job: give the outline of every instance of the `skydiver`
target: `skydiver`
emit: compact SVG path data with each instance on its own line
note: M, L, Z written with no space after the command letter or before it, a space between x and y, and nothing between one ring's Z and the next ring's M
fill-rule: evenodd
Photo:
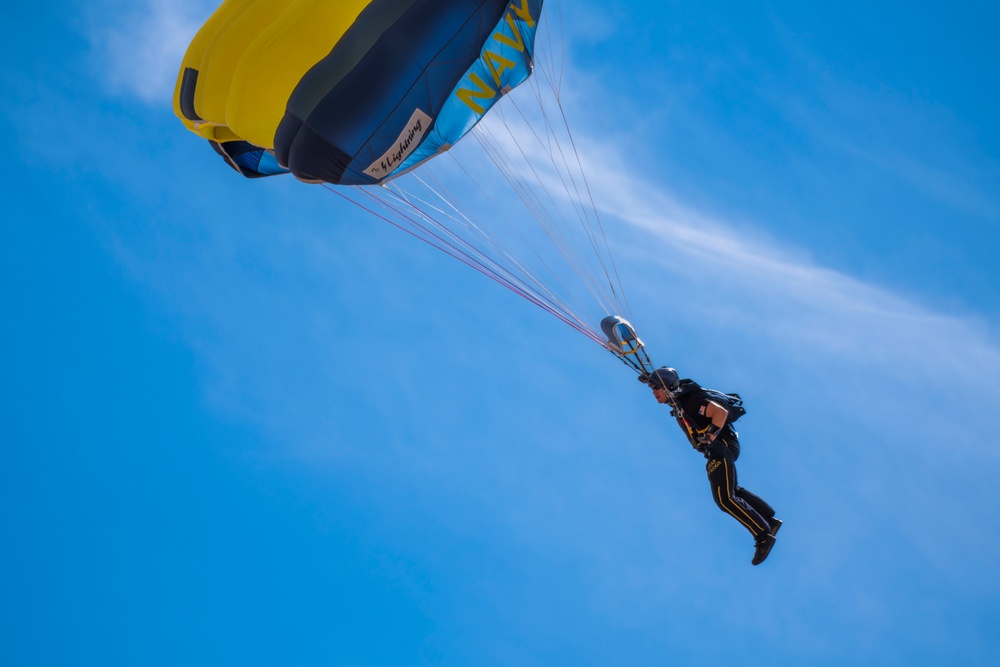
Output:
M731 427L730 410L739 410L737 416L742 413L742 408L727 407L706 395L701 387L689 380L681 380L673 368L662 367L638 378L650 386L658 403L670 405L673 414L694 448L707 458L706 468L714 500L721 510L735 519L753 535L755 542L755 552L751 563L757 565L764 561L775 543L775 537L783 522L775 517L775 511L762 499L738 485L735 464L740 452L737 432Z

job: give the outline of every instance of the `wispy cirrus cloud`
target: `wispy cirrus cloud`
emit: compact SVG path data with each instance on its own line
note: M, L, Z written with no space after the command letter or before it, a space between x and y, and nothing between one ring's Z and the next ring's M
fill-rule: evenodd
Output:
M705 292L705 298L691 300L689 305L700 317L713 318L712 296L726 291L731 297L724 316L742 315L738 326L770 335L778 342L812 348L813 353L849 357L853 363L868 361L908 368L922 379L928 366L974 383L984 390L992 390L991 374L1000 370L1000 353L985 323L973 313L942 313L918 302L914 297L816 263L805 249L788 245L756 228L736 225L692 209L662 189L629 177L625 172L604 167L593 179L599 191L597 198L606 216L614 216L647 241L625 245L619 250L647 261L655 254L654 263L686 289L696 286Z
M104 5L91 8L88 35L92 44L99 75L111 93L132 95L145 103L161 103L170 98L180 62L191 39L217 4L210 0L146 0L137 5L126 4Z

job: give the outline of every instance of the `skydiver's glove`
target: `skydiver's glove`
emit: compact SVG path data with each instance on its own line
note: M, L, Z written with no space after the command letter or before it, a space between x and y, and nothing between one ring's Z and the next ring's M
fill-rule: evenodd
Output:
M713 443L721 431L721 429L712 430L706 429L706 431L697 434L696 439L700 446L707 446Z
M651 378L650 374L644 372L639 375L638 378L639 381L645 384L648 384Z

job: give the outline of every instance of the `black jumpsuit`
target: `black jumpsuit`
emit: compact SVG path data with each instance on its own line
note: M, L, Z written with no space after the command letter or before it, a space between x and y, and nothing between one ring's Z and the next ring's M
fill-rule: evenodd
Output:
M764 500L738 485L735 463L740 451L738 435L731 425L726 425L710 445L698 447L707 459L706 469L714 500L721 510L734 518L754 536L755 540L759 540L768 534L775 511ZM696 392L683 393L678 397L677 402L689 424L699 433L711 428L711 421L704 414L708 399Z

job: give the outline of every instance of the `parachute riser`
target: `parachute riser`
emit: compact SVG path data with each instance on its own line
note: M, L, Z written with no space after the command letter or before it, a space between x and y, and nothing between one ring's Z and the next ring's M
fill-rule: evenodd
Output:
M653 365L643 343L630 323L619 316L611 315L601 320L601 328L607 339L605 347L639 375L652 372Z

